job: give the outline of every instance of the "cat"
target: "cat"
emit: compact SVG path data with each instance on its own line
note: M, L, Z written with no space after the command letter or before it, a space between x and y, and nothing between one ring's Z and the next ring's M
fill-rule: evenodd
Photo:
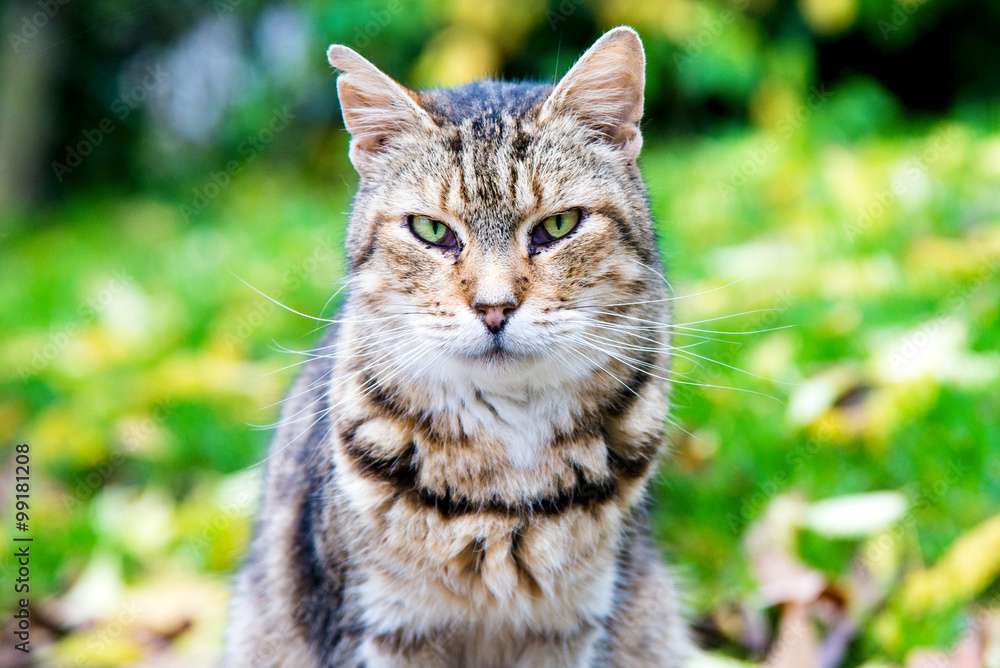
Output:
M638 168L646 59L636 31L622 26L603 35L556 85L485 80L451 89L416 92L404 88L346 46L330 46L344 122L352 137L348 156L361 177L347 233L348 284L337 331L321 342L292 391L269 458L266 487L249 556L238 578L227 634L225 666L382 668L387 667L679 667L691 654L673 577L650 539L647 488L661 449L668 406L669 311L646 190Z

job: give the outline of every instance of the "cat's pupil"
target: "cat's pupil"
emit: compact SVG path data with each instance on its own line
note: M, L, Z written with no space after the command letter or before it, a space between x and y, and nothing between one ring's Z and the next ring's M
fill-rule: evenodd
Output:
M432 224L432 233L435 237L436 236L438 235L439 227L440 223L437 221L433 221Z
M555 217L555 226L557 230L561 230L563 225L563 218L561 214L560 214Z

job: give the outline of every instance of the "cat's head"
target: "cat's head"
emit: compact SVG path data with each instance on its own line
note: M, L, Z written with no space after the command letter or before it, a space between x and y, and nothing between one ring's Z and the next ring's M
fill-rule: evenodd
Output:
M643 106L644 54L637 33L623 26L603 35L556 85L484 81L448 90L412 91L402 87L348 47L333 45L327 57L340 72L338 91L346 127L352 135L350 158L362 177L348 234L348 254L352 273L351 298L356 318L363 318L398 361L421 350L423 360L459 362L464 369L499 374L524 372L585 377L627 338L643 326L639 319L661 320L662 303L651 306L659 295L655 239L644 188L636 163L642 141L638 126Z

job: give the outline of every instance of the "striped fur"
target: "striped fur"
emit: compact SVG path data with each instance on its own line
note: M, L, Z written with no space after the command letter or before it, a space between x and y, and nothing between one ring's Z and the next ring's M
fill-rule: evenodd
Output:
M634 31L621 27L604 35L557 86L484 81L449 90L408 92L346 47L330 47L346 124L352 135L351 158L362 177L348 232L349 288L336 333L327 337L294 388L272 448L266 489L250 556L239 578L227 637L226 666L299 667L681 667L689 653L672 580L650 542L646 512L648 482L661 449L663 422L668 406L669 317L646 193L637 165L643 79L642 47ZM542 249L530 246L531 229L545 217L573 207L584 213L568 237ZM462 243L455 249L434 247L413 236L406 221L414 213L448 224ZM499 335L487 332L474 304L512 304L516 309Z

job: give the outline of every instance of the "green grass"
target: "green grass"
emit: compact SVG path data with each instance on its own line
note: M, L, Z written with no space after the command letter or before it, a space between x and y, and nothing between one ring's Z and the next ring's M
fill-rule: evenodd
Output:
M962 536L1000 508L1000 277L1000 136L954 122L889 138L862 137L846 143L814 130L780 137L739 187L723 188L770 138L761 131L703 140L647 141L643 162L671 285L682 298L676 302L676 321L720 332L689 351L722 362L677 360L677 368L702 385L677 385L668 438L675 454L655 483L654 534L685 577L695 617L715 616L735 605L753 607L758 585L744 546L747 534L775 498L794 493L809 501L876 490L901 490L912 504L895 539L894 579L936 562ZM297 310L318 315L344 270L341 248L350 193L343 161L323 183L265 158L240 174L205 210L187 221L179 206L191 202L191 191L120 197L110 192L82 194L30 220L10 221L0 276L4 336L0 348L0 436L33 445L34 599L63 612L80 601L64 595L110 562L112 579L137 596L166 573L192 575L182 586L204 595L232 572L244 550L253 510L253 493L269 433L251 426L269 424L295 369L265 375L298 360L275 346L304 350L316 340L315 323L275 306L247 284ZM894 586L883 608L866 617L845 666L875 659L901 661L913 647L953 645L975 600L989 596L999 563L983 565L986 580L942 607L906 608ZM798 554L850 597L850 564L867 542L797 532ZM218 647L221 604L192 613L194 626L175 640L178 655L212 654ZM113 664L144 650L126 633L83 662ZM79 657L78 627L66 621L70 635L48 650L53 661ZM99 626L113 620L121 595L93 614ZM945 149L926 159L932 138L950 130ZM728 651L745 655L738 633L729 637ZM894 178L906 181L901 194L886 198ZM14 602L6 589L0 596L4 610Z

